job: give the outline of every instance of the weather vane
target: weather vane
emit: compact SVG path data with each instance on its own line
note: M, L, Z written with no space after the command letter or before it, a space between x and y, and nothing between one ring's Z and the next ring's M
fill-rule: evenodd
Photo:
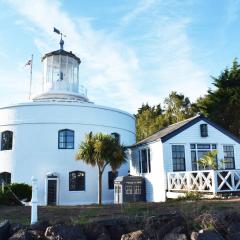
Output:
M66 37L66 34L65 36L62 32L61 33L59 29L58 31L58 29L54 27L54 30L52 30L56 33L61 35L60 44L60 49L63 50L64 41L63 41L62 37Z

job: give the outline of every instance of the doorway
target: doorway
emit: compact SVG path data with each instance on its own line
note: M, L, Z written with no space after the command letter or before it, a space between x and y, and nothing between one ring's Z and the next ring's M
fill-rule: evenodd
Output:
M47 205L57 205L58 203L58 191L59 181L58 176L51 174L53 175L47 175L46 180L46 196L45 200Z

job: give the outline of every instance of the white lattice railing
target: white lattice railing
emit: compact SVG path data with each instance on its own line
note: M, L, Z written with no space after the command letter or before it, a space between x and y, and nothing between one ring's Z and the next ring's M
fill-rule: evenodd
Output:
M240 170L203 170L201 171L196 171L174 172L169 172L167 178L168 176L168 191L180 191L184 192L188 191L207 192L211 192L215 193L220 192L229 192L240 191Z

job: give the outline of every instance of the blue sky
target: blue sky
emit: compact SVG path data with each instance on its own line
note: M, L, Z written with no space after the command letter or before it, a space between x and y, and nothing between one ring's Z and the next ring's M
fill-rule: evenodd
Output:
M58 49L59 37L51 31L54 26L62 30L68 36L65 40L65 49L76 53L82 60L80 67L80 83L88 89L89 99L98 104L116 107L134 113L142 103L159 104L172 90L183 93L193 101L198 97L204 94L211 85L212 80L210 76L217 76L226 66L230 66L234 58L240 56L240 32L238 28L240 17L240 0L166 0L122 0L118 1L112 0L50 0L0 0L0 90L0 105L24 101L28 100L29 82L29 70L23 67L32 54L34 54L33 73L33 90L35 94L41 91L42 72L41 57L46 52Z

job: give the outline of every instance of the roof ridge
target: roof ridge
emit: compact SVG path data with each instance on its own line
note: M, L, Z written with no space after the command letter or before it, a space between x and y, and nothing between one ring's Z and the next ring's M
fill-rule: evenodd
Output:
M151 137L160 133L160 132L172 127L175 125L178 125L182 123L186 122L186 124L191 121L201 116L202 115L198 114L194 116L189 118L175 123L162 128L149 136L143 139L136 143L137 145L142 143L146 141L147 140L153 138ZM179 127L181 127L185 125L184 123L182 126ZM175 128L174 132L176 130Z

